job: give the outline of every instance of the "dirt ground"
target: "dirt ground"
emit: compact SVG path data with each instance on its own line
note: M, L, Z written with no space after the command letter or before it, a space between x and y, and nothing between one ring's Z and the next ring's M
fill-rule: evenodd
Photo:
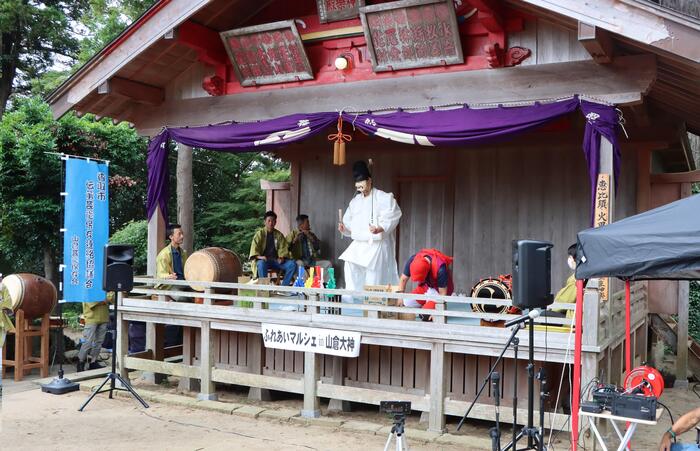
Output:
M117 450L151 449L158 450L332 450L336 449L365 451L383 448L386 437L381 436L332 430L328 428L278 423L262 419L254 419L155 403L145 410L131 399L117 398L110 400L104 395L96 397L83 413L76 411L88 395L82 391L60 396L46 395L35 389L5 396L3 400L2 450L82 450L86 449ZM426 445L414 442L409 444L412 450L437 450L454 451L465 448L456 446Z
M60 396L43 394L30 379L16 384L6 379L3 392L0 450L70 450L87 448L105 450L145 449L168 450L206 450L229 449L256 450L382 450L386 439L384 434L362 433L316 425L310 426L289 422L282 423L264 418L256 419L154 402L149 409L143 409L135 400L121 397L109 400L104 393L96 397L83 413L76 411L89 394L82 391ZM491 422L471 421L457 434L473 437L477 446L472 448L454 445L428 444L408 438L411 450L442 450L489 449L483 446ZM244 389L219 391L221 401L253 405L270 409L300 409L301 401L292 395L269 402L255 402L247 400ZM671 423L668 414L664 413L656 426L640 426L632 441L634 450L656 450L661 436ZM661 399L670 409L676 419L684 412L700 405L700 398L690 389L666 389ZM344 420L356 420L388 425L390 421L371 406L357 406L351 413L335 414ZM175 379L157 386L145 383L136 376L133 381L138 390L173 394L178 393ZM569 448L568 433L560 433L552 443L550 450L561 451ZM407 427L425 430L425 424L419 424L417 414L408 418ZM593 450L593 437L582 437L581 450ZM608 446L618 444L610 427L607 433ZM456 417L448 417L449 433L455 433ZM689 432L680 438L685 442L695 441L694 433ZM510 425L503 425L505 437L510 435Z

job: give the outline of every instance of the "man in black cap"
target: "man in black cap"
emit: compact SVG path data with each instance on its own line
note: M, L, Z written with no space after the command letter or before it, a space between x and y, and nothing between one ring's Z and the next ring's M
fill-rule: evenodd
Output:
M395 230L398 225L402 213L392 193L388 193L374 188L369 168L364 161L358 161L352 167L356 193L337 227L343 235L352 237L352 243L339 258L345 261L344 274L346 289L361 291L365 285L397 285L399 280L395 251Z

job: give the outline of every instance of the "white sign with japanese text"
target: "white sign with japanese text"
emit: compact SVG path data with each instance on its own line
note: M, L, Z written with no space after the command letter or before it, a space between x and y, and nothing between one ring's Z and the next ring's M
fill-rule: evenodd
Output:
M329 329L312 328L286 325L262 324L262 331L265 348L273 348L326 354L347 357L355 357L359 356L361 335L359 332L342 331Z

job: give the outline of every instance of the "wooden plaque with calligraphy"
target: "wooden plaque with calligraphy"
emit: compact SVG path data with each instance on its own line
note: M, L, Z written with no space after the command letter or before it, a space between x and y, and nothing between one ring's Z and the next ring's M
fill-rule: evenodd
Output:
M404 0L380 4L360 8L360 16L373 66L375 72L463 63L463 56L453 1L437 0Z
M343 20L358 17L359 13L359 8L365 5L365 0L316 0L320 22L325 23Z
M248 86L308 80L314 79L313 73L302 42L294 21L289 20L231 30L219 33L223 42L239 81L242 86Z
M597 180L595 196L594 222L594 226L598 227L606 225L610 223L610 195L611 191L610 182L610 175L605 173L600 173ZM600 298L603 302L609 300L609 278L600 278L599 288Z

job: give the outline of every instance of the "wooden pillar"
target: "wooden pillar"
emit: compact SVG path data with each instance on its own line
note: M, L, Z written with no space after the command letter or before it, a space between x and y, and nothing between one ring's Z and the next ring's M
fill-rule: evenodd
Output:
M638 151L637 156L637 213L641 213L650 209L651 203L651 184L650 180L651 166L651 149L648 148Z
M344 385L345 365L345 359L340 356L332 356L332 377L331 384L340 386ZM329 399L328 411L336 411L351 412L351 405L349 401L347 401L336 399Z
M41 321L40 350L40 360L41 364L40 373L42 378L45 378L49 376L49 361L50 359L49 355L50 321L50 314L47 313L43 316Z
M678 291L677 314L678 315L677 332L676 376L676 383L681 387L688 387L688 339L689 317L689 281L678 281ZM692 194L692 187L691 183L682 183L680 187L680 195L681 199L688 197Z
M444 400L446 392L445 373L445 360L444 343L433 343L431 352L430 381L430 406L428 430L434 432L442 433L446 431L445 424L445 413Z
M265 349L261 335L256 333L257 334L248 334L247 345L248 366L252 374L260 375L262 374ZM272 398L269 390L267 389L256 387L249 387L248 399L262 401L270 401ZM258 308L262 305L259 303L255 303L253 308Z
M599 319L600 311L600 298L598 289L599 279L591 279L584 290L583 305L583 312L582 345L597 346L599 341L599 327L600 323Z
M188 253L192 253L193 249L194 233L193 211L194 207L193 200L193 178L192 174L193 156L193 148L182 144L178 144L177 173L177 219L182 228L184 235L183 247Z
M146 322L146 349L152 351L153 360L162 361L164 357L165 329L165 325L150 322ZM167 379L166 375L158 373L144 372L143 377L148 383L158 384Z
M678 313L677 336L676 376L676 386L684 388L688 387L688 337L689 315L689 281L679 281L678 296Z
M185 365L192 365L193 361L195 341L195 328L184 326L183 331L182 363ZM198 380L186 377L180 377L178 388L187 391L199 391L199 382Z
M301 417L312 418L320 417L320 405L319 398L317 394L317 381L319 380L320 370L320 359L318 359L316 354L312 352L304 352L304 395L303 408L301 412Z
M117 310L116 327L117 340L116 343L116 355L119 373L124 380L128 381L128 372L125 363L125 358L128 354L128 322L123 319L123 313L120 308L123 304L123 296L122 292L117 292L117 301L118 306Z
M599 174L595 200L594 226L596 227L612 223L615 219L615 193L614 159L612 143L602 135L600 141L600 153ZM609 278L600 279L601 302L608 302L612 291L611 282ZM601 189L601 183L607 184L607 189ZM612 308L608 309L612 314Z
M165 222L159 207L158 206L150 219L149 217L148 228L147 253L147 274L151 276L155 277L156 273L156 258L158 253L165 245Z
M27 343L26 344L25 327L26 321L24 315L24 311L20 308L15 313L15 341L14 374L14 381L21 381L24 375L24 366Z
M201 326L201 340L200 363L200 392L197 397L200 400L217 400L217 396L215 390L215 385L212 379L212 368L214 365L214 349L211 330L211 323L208 321L202 321Z

